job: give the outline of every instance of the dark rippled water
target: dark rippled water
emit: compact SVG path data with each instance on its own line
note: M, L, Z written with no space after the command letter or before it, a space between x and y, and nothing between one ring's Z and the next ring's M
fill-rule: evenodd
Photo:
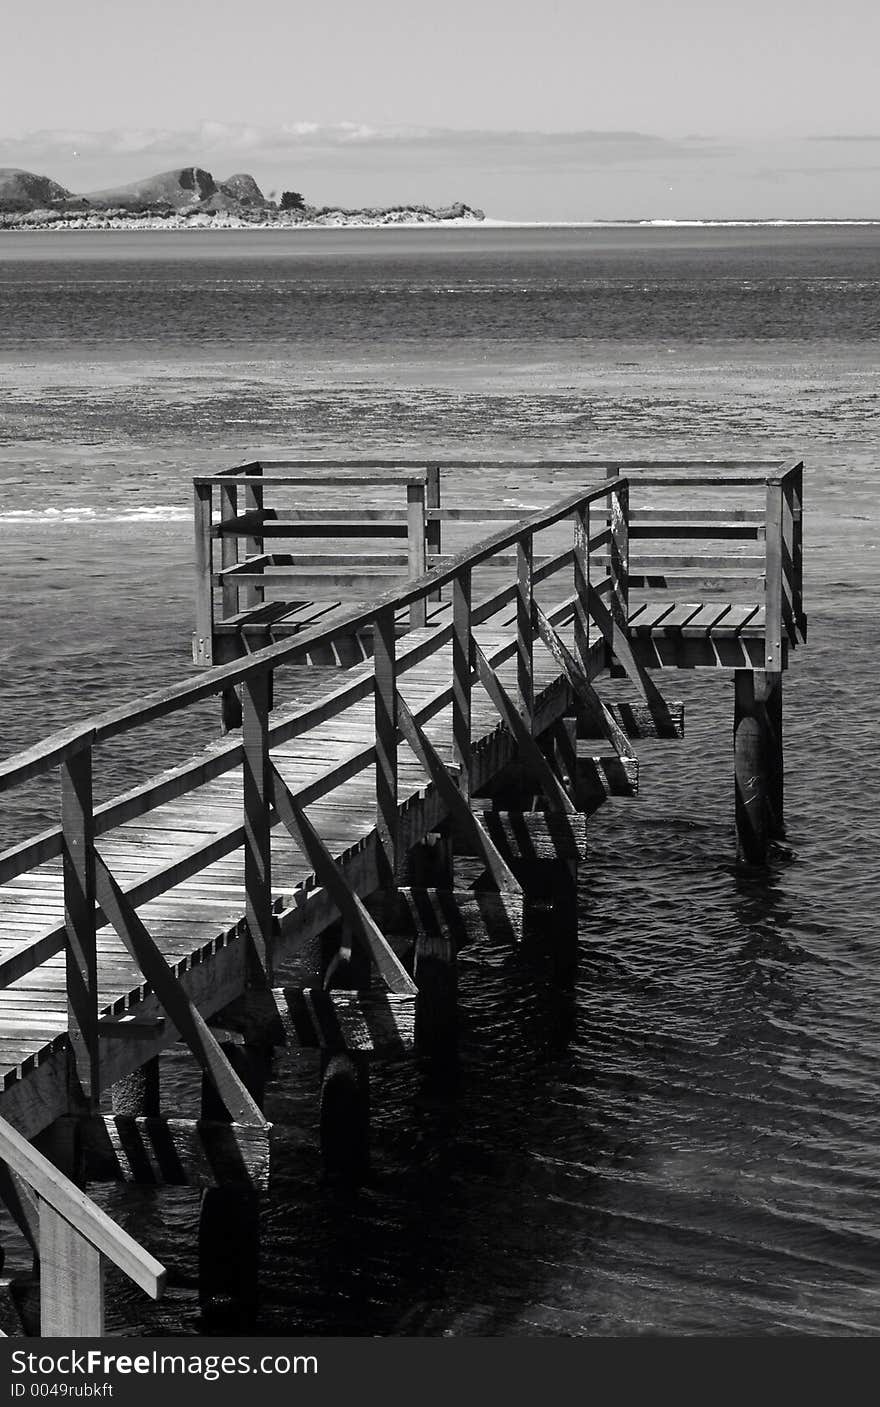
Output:
M190 609L188 475L257 450L603 454L774 455L806 459L806 587L811 639L785 680L788 838L766 876L736 869L733 859L730 678L675 676L666 689L687 702L686 740L640 745L642 795L608 805L590 824L590 860L581 869L579 964L560 974L549 943L526 953L491 947L462 954L462 1053L456 1081L439 1088L415 1062L374 1071L374 1177L354 1203L341 1203L320 1181L315 1138L315 1072L306 1058L281 1057L268 1112L286 1130L275 1188L264 1210L266 1255L259 1329L267 1334L877 1334L880 1330L878 866L878 706L873 649L877 604L880 229L323 232L316 236L4 236L0 244L0 498L7 607L3 635L6 751L96 706L174 677L187 666ZM121 1285L112 1302L115 1328L201 1333L194 1295L196 1202L188 1193L109 1194L104 1199L174 1269L171 1293L155 1308ZM3 834L45 819L54 798L35 792L6 806ZM171 1089L180 1108L196 1096L183 1061L173 1059ZM102 784L123 784L132 766L124 752L109 759ZM502 491L546 497L549 486L507 476Z

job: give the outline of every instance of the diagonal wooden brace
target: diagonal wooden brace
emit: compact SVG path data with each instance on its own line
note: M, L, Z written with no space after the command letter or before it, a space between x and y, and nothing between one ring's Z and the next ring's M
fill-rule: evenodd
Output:
M313 869L319 884L327 890L336 905L343 921L367 949L388 989L393 993L413 994L417 989L358 895L350 887L342 871L303 810L295 801L284 779L271 763L271 779L274 790L274 803L281 820Z
M419 761L451 814L471 838L499 890L517 894L522 894L521 887L459 789L454 778L404 700L398 692L398 726L404 738Z
M537 602L533 602L533 618L539 635L549 652L564 671L577 698L588 714L592 725L611 742L619 756L631 757L635 755L625 734L587 677L583 669L568 648Z
M552 809L573 815L577 809L542 751L526 726L514 703L503 686L479 644L475 640L474 645L475 658L479 679L515 740L524 760L537 775Z
M636 658L631 647L626 626L616 623L595 588L589 586L589 610L603 637L624 668L629 678L657 717L667 717L672 728L672 721L664 699L646 669Z
M231 1066L205 1020L185 991L128 898L123 892L102 857L96 851L96 880L98 900L104 912L157 996L168 1016L204 1071L211 1077L223 1103L233 1121L250 1126L264 1127L267 1122L258 1106Z

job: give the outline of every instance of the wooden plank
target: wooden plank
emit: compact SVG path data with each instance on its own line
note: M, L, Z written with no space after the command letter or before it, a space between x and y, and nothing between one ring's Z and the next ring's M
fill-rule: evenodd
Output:
M629 739L653 737L664 738L678 738L684 736L684 705L681 701L665 700L663 709L659 712L643 702L615 701L608 702L606 706Z
M702 635L706 635L724 619L732 611L731 602L711 602L703 605L697 613L691 617L681 631L683 638L696 638Z
M522 891L479 889L459 891L405 886L392 891L379 891L370 897L370 905L386 929L396 940L414 944L417 952L422 944L452 954L486 936L495 942L502 938L517 945L523 938L525 901Z
M735 520L732 515L718 513L714 519L708 514L694 514L687 518L677 513L646 520L641 513L632 512L630 522L630 539L675 541L682 540L714 540L757 541L763 536L764 521L763 514L759 513L753 521Z
M221 564L224 572L238 565L238 543L236 537L231 535L229 524L235 521L237 513L238 490L234 484L224 483L220 488L220 505L221 521L219 527L211 530L221 535ZM234 581L224 580L222 592L222 617L227 618L235 615L239 609L239 591Z
M194 489L194 502L196 623L193 639L193 658L195 663L204 666L210 666L213 661L213 603L212 580L213 573L211 521L212 509L212 491L210 485L195 484Z
M244 488L244 504L245 512L257 520L262 518L264 507L264 486L262 480L262 465L256 465L257 473L237 480ZM240 588L240 597L244 607L258 606L264 599L265 592L258 571L256 580L249 581ZM245 558L260 558L264 549L264 542L261 527L256 527L252 535L244 537L243 554Z
M480 822L507 864L512 865L543 860L577 860L586 858L586 826L584 816L579 813L508 811L489 806L480 811ZM469 833L458 828L453 831L456 854L473 855L474 851Z
M396 871L397 861L398 763L397 757L398 709L399 697L396 676L396 639L393 612L386 608L376 616L374 635L374 700L376 807L376 826L387 875L387 882L391 882Z
M650 603L645 603L635 621L630 617L628 622L630 631L640 635L650 633L675 610L675 603L671 601L661 602L654 601ZM696 606L690 614L695 614Z
M676 603L671 606L662 617L661 621L650 627L654 629L660 629L663 634L679 630L698 614L702 603L698 602ZM637 625L637 629L641 630L641 617ZM629 623L632 630L632 617Z
M398 1055L413 1049L416 1006L416 987L413 983L410 991L405 993L306 989L276 989L273 994L288 1044L309 1048L319 1048L328 1052L346 1050L372 1055Z
M102 859L98 856L96 865L98 894L103 908L179 1032L206 1073L210 1075L232 1119L245 1124L261 1126L267 1121L227 1060L197 1007L187 996L169 965Z
M737 507L726 507L718 508L704 507L685 509L676 506L667 508L638 508L631 511L629 524L649 525L659 528L664 535L673 536L671 529L680 526L738 527L742 525L753 527L764 527L764 508L752 509Z
M533 537L529 534L518 540L516 553L517 569L516 620L517 642L517 689L520 715L527 731L531 734L534 705L533 621L532 616L533 590L532 582L533 560Z
M298 599L321 600L334 602L372 600L381 594L390 592L407 580L404 572L374 569L349 570L340 566L323 570L306 567L272 568L256 572L249 570L250 564L246 562L235 569L235 575L230 578L243 590L260 590L285 588Z
M576 511L574 517L574 590L575 604L574 627L574 654L583 669L589 653L589 592L590 570L590 511L588 506Z
M784 501L782 484L768 483L766 501L766 520L765 617L765 669L772 673L780 673L783 667L782 650L783 624L783 525Z
M605 736L611 741L618 755L631 756L632 752L627 736L594 688L580 665L569 651L541 608L535 602L534 611L538 631L545 646L563 670L570 683L578 701L582 706L587 720L599 730L599 736Z
M630 586L633 591L669 591L681 598L686 594L711 595L764 592L764 574L756 575L729 571L710 575L684 571L672 573L643 573L634 567L630 574Z
M479 678L504 722L512 734L523 759L536 775L552 809L572 814L576 809L562 784L545 756L527 728L479 644L474 642L475 659Z
M384 535L383 529L388 528L387 536L406 537L406 513L392 508L300 508L264 509L262 514L241 514L222 523L216 531L220 534L251 536L258 534L264 537L305 535L360 536Z
M633 553L629 562L633 576L655 574L669 576L679 574L686 569L693 574L701 573L705 578L721 574L734 575L742 574L752 578L762 575L765 567L765 559L763 555L741 553L693 553L675 552L671 551L661 554Z
M453 583L452 688L452 727L453 761L458 770L458 785L464 799L469 800L471 787L472 747L472 703L471 696L472 674L471 617L471 570L465 567Z
M243 804L244 820L244 876L246 896L245 917L251 941L255 972L267 981L271 981L272 965L271 945L273 932L272 905L271 812L272 785L270 771L269 739L270 677L268 671L252 677L242 683Z
M630 644L626 616L622 626L611 614L597 594L591 588L590 597L590 611L602 634L646 703L660 714L665 708L665 701L643 665L634 655Z
M275 803L282 820L293 838L305 855L319 883L328 890L344 922L372 957L381 976L392 993L406 993L414 991L412 982L359 898L348 884L340 868L294 798L277 768L273 767L272 775Z
M98 1004L94 830L92 786L92 754L89 748L64 761L61 776L61 814L63 841L63 886L66 970L69 1034L79 1080L86 1101L96 1101L100 1089L97 1020Z
M435 787L444 805L473 839L480 855L499 889L516 893L521 892L519 884L505 863L477 818L471 810L456 781L442 761L433 745L403 699L398 696L398 721L401 732Z
M579 809L590 815L610 796L631 797L638 793L639 763L636 755L624 756L615 755L601 756L589 756L578 753L576 766L575 794Z
M123 1181L149 1185L189 1186L203 1188L219 1186L268 1191L270 1171L270 1125L259 1127L222 1121L111 1114L69 1120L81 1141L87 1179L97 1181Z
M39 1206L40 1238L40 1331L43 1338L101 1338L104 1334L104 1259L100 1252L71 1225L48 1203L41 1199Z
M426 570L425 511L425 482L407 484L408 562L408 577L413 580L419 579ZM421 597L411 602L409 610L410 626L415 629L425 627L427 603L425 598Z
M27 1139L4 1118L0 1118L0 1158L31 1187L40 1199L40 1237L42 1255L47 1255L43 1236L43 1217L45 1208L51 1210L82 1238L125 1273L133 1282L154 1298L158 1298L164 1287L166 1277L164 1267L81 1191L47 1158L30 1144ZM79 1253L75 1245L61 1244L66 1240L53 1217L49 1233L59 1250L43 1260L44 1273L47 1259L62 1272L72 1250L77 1258ZM58 1280L51 1274L46 1280L53 1285L52 1294L58 1293ZM51 1332L44 1321L42 1328L43 1335ZM59 1305L58 1314L66 1313L63 1305Z
M756 618L759 609L757 604L746 605L732 604L717 628L736 633Z
M617 626L625 627L628 614L629 590L629 538L628 529L629 507L629 487L624 483L619 483L611 493L609 514L611 535L608 575L611 583L610 604L611 617Z

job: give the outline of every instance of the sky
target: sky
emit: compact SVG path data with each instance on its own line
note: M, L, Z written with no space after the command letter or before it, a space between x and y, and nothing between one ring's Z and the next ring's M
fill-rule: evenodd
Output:
M38 171L81 193L184 165L203 165L218 178L248 170L267 192L297 189L313 204L470 203L503 220L880 217L880 7L875 0L581 0L322 0L136 0L4 0L4 61L0 97L0 165Z

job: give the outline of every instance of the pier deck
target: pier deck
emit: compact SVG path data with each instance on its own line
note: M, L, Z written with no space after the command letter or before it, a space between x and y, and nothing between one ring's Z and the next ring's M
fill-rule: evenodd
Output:
M364 507L365 465L324 476L304 464L256 465L196 481L196 679L87 720L0 764L0 792L59 771L59 823L0 854L0 1193L42 1263L42 1334L103 1333L102 1263L110 1258L154 1295L164 1284L164 1269L102 1215L75 1185L85 1177L187 1183L204 1188L200 1244L211 1286L211 1247L235 1218L226 1195L254 1196L268 1185L271 1149L261 1096L271 1047L291 1042L321 1051L321 1142L329 1170L359 1177L366 1162L368 1059L412 1050L446 1061L454 1035L456 951L487 932L522 942L535 901L558 948L576 941L576 870L585 848L585 822L609 796L633 796L639 788L634 739L682 735L683 707L661 694L654 672L705 667L733 674L737 837L741 859L760 864L783 831L782 674L807 628L802 603L802 468L658 466L631 478L615 467L584 465L579 487L543 508L441 505L439 467L378 466L379 482L407 495L405 508ZM96 806L93 769L103 743L142 730L141 760L155 757L155 725L218 699L224 730L193 757ZM162 1113L157 1056L182 1040L202 1073L202 1118L188 1121ZM608 701L594 685L604 676L626 676L633 701ZM301 507L303 486L319 481L343 506ZM357 541L391 533L407 550L362 551ZM297 494L293 507L267 504L273 491ZM21 1140L50 1138L51 1158ZM463 882L454 855L475 861ZM292 550L265 550L273 534Z

